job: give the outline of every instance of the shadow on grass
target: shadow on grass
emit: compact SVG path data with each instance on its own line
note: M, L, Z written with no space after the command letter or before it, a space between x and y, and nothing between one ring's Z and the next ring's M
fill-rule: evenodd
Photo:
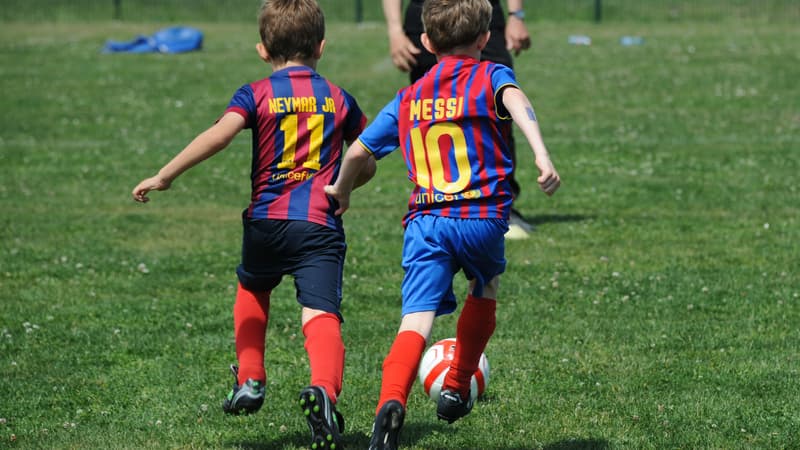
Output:
M541 446L511 446L507 445L495 446L482 444L473 449L488 450L606 450L610 447L607 441L598 439L575 439L564 440ZM234 447L246 450L272 450L284 448L307 448L309 435L306 431L288 433L275 440L257 442L249 441L235 441L226 443L226 447ZM424 437L429 435L432 431L430 425L424 424L411 424L403 425L400 438L400 448L415 446ZM364 432L351 432L345 431L343 446L348 449L359 449L368 447L370 435ZM425 450L455 450L451 445L443 444L441 445L427 446ZM457 450L472 450L472 447Z
M608 441L596 439L571 439L567 440L563 440L543 446L543 450L606 450L610 447Z
M600 439L584 439L574 438L551 443L541 447L537 445L526 446L512 445L496 446L481 444L477 447L469 447L455 448L451 445L425 446L426 450L564 450L608 450L609 446L608 441ZM261 441L234 441L226 443L226 447L234 447L246 450L272 450L284 448L308 448L308 432L304 430L286 434L277 439ZM431 434L432 429L430 424L405 423L400 434L400 447L404 448L416 446L418 442ZM370 435L362 431L357 432L345 430L342 446L349 449L368 448ZM441 432L447 430L447 426L443 423L433 427Z
M608 441L597 439L576 439L563 440L542 446L536 445L525 446L504 444L494 445L482 443L475 447L460 447L456 449L451 444L429 445L424 446L426 450L549 450L609 450L609 445ZM401 448L416 446L420 440L429 435L434 429L443 434L447 433L448 426L443 422L431 428L430 424L405 424L401 432L400 443ZM363 438L359 438L357 442L350 441L348 448L364 448L368 447L369 436L362 433Z
M225 447L232 447L247 450L275 450L285 448L309 448L309 432L306 430L287 433L276 439L260 441L230 441L225 443ZM354 449L367 448L369 442L370 436L363 432L351 432L346 429L343 438L343 447L346 449Z
M534 226L549 223L579 222L583 221L596 219L596 216L575 214L551 215L544 215L526 214L525 219Z

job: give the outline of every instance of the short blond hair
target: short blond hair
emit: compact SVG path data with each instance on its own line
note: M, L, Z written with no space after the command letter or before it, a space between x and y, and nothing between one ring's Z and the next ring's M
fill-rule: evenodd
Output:
M424 30L436 52L446 52L472 43L482 34L489 31L489 27L492 15L492 7L489 0L426 0L423 6L422 19Z
M260 10L259 17L259 29L262 42L274 62L285 62L289 60L306 60L313 57L320 42L325 38L325 24L323 12L316 0L265 0Z

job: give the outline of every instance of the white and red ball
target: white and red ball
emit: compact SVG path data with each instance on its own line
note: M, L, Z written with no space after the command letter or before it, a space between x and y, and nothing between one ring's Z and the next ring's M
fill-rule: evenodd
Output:
M423 356L418 372L420 382L426 394L434 401L438 401L443 383L454 355L456 344L456 338L447 338L439 341L430 346ZM471 395L473 402L484 393L489 381L490 366L486 355L482 353L479 362L478 368L471 379Z

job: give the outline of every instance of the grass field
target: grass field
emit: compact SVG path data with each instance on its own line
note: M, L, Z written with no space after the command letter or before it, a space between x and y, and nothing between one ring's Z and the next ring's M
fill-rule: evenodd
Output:
M532 49L517 59L517 76L536 107L546 141L563 179L562 189L551 199L537 192L532 154L520 147L519 178L528 188L517 206L538 225L532 239L507 244L508 269L502 280L497 331L486 352L493 368L487 396L466 419L449 426L435 419L435 407L416 385L401 440L408 449L800 449L800 272L800 29L793 24L619 24L537 24ZM147 206L132 202L131 187L154 172L222 112L236 87L270 73L253 51L258 34L251 25L199 25L207 33L204 51L185 55L105 55L98 52L106 38L122 40L157 29L150 25L98 23L90 25L5 24L0 34L0 448L210 448L295 449L307 446L307 429L294 399L309 377L291 279L275 290L269 332L267 405L254 417L225 417L218 406L232 383L226 366L234 361L232 306L240 244L240 212L248 200L250 136L239 136L230 148L177 180L170 192L155 193ZM365 449L380 383L380 366L399 322L401 220L410 187L398 154L381 161L377 179L360 191L345 219L349 245L346 270L344 338L348 349L344 391L339 407L347 418L347 447ZM371 118L406 80L388 61L384 30L378 26L332 25L320 72L351 91ZM438 319L433 339L454 335L454 316ZM569 34L590 34L591 47L567 46ZM620 35L644 35L643 46L622 47Z
M734 20L793 23L800 19L800 4L795 0L663 0L652 1L632 0L539 0L535 3L527 6L527 20L535 22L572 20L593 22L599 19L604 22L680 22ZM10 21L21 22L77 22L118 20L131 23L144 22L172 23L179 22L232 22L253 23L261 0L13 0L3 0L3 6L0 10L0 22ZM384 21L381 2L374 0L319 0L328 21Z

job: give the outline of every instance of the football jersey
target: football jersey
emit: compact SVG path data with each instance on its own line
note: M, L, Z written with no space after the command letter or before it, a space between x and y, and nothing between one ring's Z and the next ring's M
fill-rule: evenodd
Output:
M379 159L400 148L407 166L409 179L415 184L403 223L420 214L433 214L446 217L465 218L495 218L508 219L512 200L512 192L508 178L514 168L508 143L511 131L511 119L498 97L505 87L517 86L513 71L505 66L464 56L448 56L443 58L419 80L410 86L399 91L395 99L386 106L358 138L361 145Z
M350 94L328 81L309 67L295 66L274 72L270 77L242 86L233 96L226 111L240 114L246 121L245 127L252 129L252 166L251 170L252 190L251 201L246 213L247 217L257 219L300 220L312 222L342 231L341 217L335 215L338 204L324 192L324 186L333 182L338 175L344 142L354 141L366 125L366 117Z

